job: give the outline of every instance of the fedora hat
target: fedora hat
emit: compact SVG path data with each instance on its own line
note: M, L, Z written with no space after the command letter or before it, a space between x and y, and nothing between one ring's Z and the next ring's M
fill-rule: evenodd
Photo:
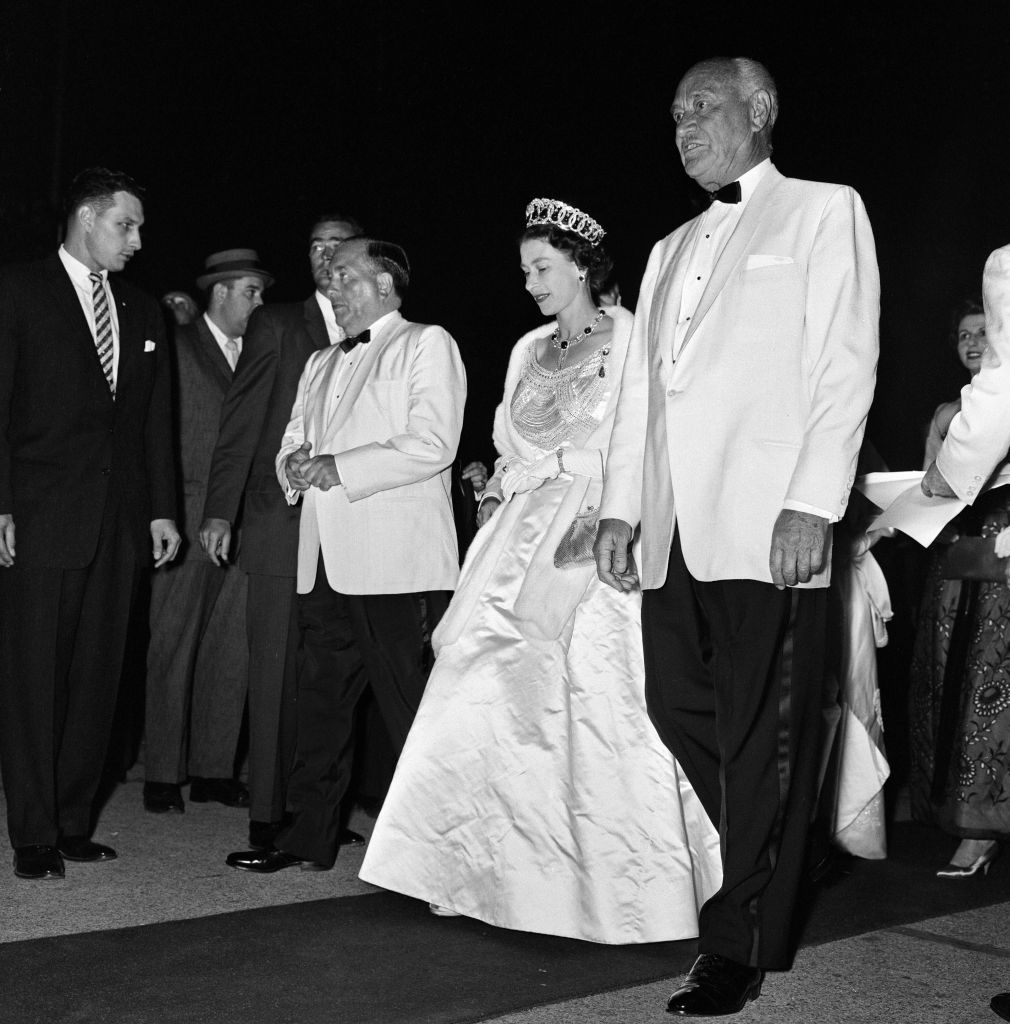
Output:
M263 279L264 287L268 287L274 283L274 277L262 268L256 251L248 248L236 248L213 253L205 259L205 272L196 279L197 286L203 291L216 282L254 275Z

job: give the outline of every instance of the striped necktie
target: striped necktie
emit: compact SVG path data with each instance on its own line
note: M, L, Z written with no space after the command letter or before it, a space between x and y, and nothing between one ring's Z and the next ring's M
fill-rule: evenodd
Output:
M115 386L113 374L113 337L110 311L102 274L92 272L89 276L93 285L93 309L95 325L95 343L101 365L113 397L115 397Z

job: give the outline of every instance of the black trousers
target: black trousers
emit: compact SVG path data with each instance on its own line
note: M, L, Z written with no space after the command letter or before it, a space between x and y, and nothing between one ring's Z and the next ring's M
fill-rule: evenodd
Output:
M450 594L444 591L383 595L345 595L330 588L321 556L313 590L298 597L300 640L298 670L296 757L289 781L288 800L294 822L277 837L278 849L326 865L333 864L337 851L341 802L348 788L352 764L355 709L366 687L370 686L398 757L421 700L429 669L425 639L446 609Z
M298 605L294 578L248 574L247 615L246 621L249 647L249 679L248 690L250 819L257 821L279 821L284 814L289 773L294 756L296 717L296 693L298 632Z
M101 777L116 704L131 605L136 589L138 569L135 549L115 496L110 493L96 552L87 568L69 570L16 565L0 571L0 754L7 805L8 830L12 846L55 845L60 835L90 835L93 802Z
M700 915L699 952L720 954L737 962L769 969L787 969L793 957L793 914L803 873L807 835L815 803L818 769L826 603L826 590L777 590L772 584L747 580L701 582L692 578L685 565L678 532L672 547L665 586L643 593L643 630L648 711L662 739L678 759L720 834L724 874L722 888L705 903Z

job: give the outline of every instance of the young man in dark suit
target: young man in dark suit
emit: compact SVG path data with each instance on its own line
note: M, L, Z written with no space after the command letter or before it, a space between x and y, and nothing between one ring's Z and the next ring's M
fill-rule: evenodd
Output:
M108 273L120 271L141 247L140 230L144 220L140 189L127 175L92 167L76 176L66 199L66 238L59 251L41 262L0 270L0 623L0 753L15 874L31 880L64 876L64 859L87 862L115 859L113 849L91 841L93 802L100 778L116 701L130 606L140 568L152 553L157 566L174 558L180 539L175 524L175 486L170 437L170 385L163 317L156 301L123 281L110 282Z

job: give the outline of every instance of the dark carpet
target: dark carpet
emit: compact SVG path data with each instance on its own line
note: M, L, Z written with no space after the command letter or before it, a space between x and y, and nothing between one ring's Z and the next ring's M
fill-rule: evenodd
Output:
M376 893L148 926L11 943L0 946L1 1016L7 1024L50 1022L90 1024L324 1024L463 1024L534 1006L671 977L686 970L694 956L694 942L614 947L495 929L468 919L435 919L420 902L393 894ZM905 824L894 830L888 861L842 860L808 902L804 946L1010 900L1010 863L998 860L988 878L957 882L935 879L934 872L952 844L930 829Z

